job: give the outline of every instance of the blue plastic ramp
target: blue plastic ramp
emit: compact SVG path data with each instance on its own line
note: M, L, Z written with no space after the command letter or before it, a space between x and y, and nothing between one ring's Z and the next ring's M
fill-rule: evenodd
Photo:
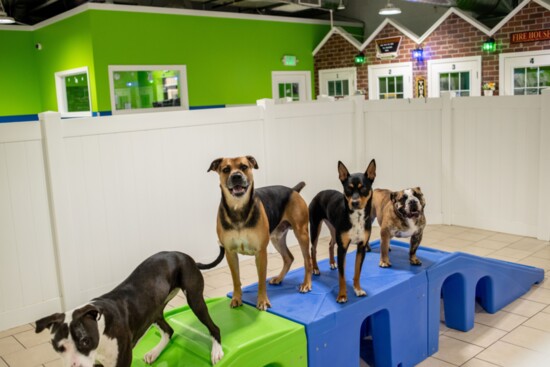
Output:
M429 346L431 355L438 350L438 335L440 320L441 297L444 303L445 322L448 327L463 331L468 331L474 327L475 307L476 300L488 313L495 313L528 291L532 285L541 282L544 278L544 270L534 267L487 258L480 257L460 252L455 252L447 255L431 266L427 271L429 287L429 305L428 305L430 337Z
M463 331L472 322L476 298L488 312L495 312L528 291L531 286L543 279L545 272L541 269L459 253L450 253L420 247L416 254L423 262L422 266L409 265L409 244L392 240L390 256L392 263L392 268L379 268L379 240L371 243L373 251L366 254L360 283L367 293L367 297L355 297L352 285L355 257L355 252L347 253L345 274L348 286L348 302L340 305L335 301L338 293L338 271L329 269L328 259L318 263L322 274L313 278L313 290L306 294L300 294L297 289L303 278L303 268L291 271L280 286L268 285L267 289L272 307L267 311L304 325L307 337L308 363L310 367L358 366L360 357L378 367L401 367L414 366L438 350L441 297L444 301L447 325ZM257 283L243 289L243 301L251 305L256 305Z

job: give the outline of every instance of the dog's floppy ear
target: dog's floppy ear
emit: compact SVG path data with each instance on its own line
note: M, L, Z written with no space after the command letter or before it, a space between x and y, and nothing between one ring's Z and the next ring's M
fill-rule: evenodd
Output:
M415 195L419 200L421 204L422 208L424 208L426 204L423 193L422 192L420 187L416 187L412 189L414 190L412 191L416 194Z
M338 161L338 168L339 178L341 182L343 182L348 179L350 175L348 170L344 164L340 161Z
M79 309L78 309L73 312L73 320L75 320L84 317L89 317L97 321L100 319L102 314L99 308L92 304L88 304Z
M372 159L365 172L365 175L369 180L374 181L374 180L376 176L376 164L375 159Z
M397 199L397 192L391 192L390 195L390 200L393 202L391 203L395 203Z
M49 316L48 316L36 321L35 333L39 333L43 331L43 330L47 328L53 331L54 330L63 322L65 318L65 314L60 313L56 313Z
M220 165L223 159L224 158L217 158L219 159L215 159L211 164L207 172L214 171L218 171Z
M250 163L253 167L254 169L258 169L259 167L256 160L253 156L246 156L246 157Z

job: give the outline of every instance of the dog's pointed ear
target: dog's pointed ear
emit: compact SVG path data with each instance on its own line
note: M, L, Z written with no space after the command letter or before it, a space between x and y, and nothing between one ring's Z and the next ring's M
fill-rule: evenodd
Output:
M218 171L220 165L223 159L224 158L217 158L219 159L215 159L211 164L207 172L214 171Z
M350 175L348 170L344 164L340 161L338 161L338 168L339 178L341 182L343 182L348 179Z
M249 155L250 156L246 156L246 157L250 163L253 167L254 169L258 169L259 167L255 158L254 157Z
M375 159L372 159L367 168L365 172L365 175L369 180L374 181L374 180L376 176L376 164Z
M100 309L94 305L92 304L88 304L79 309L75 310L73 314L73 320L75 320L84 317L88 317L93 319L98 322L101 317L102 313Z
M39 333L46 329L54 330L63 322L65 318L65 314L60 313L56 313L38 320L36 322L35 333Z

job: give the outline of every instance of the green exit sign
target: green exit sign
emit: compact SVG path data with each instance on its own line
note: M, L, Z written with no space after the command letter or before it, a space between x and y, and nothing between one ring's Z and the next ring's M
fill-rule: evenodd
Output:
M283 65L288 66L296 66L298 61L295 55L284 55L282 59L282 61Z

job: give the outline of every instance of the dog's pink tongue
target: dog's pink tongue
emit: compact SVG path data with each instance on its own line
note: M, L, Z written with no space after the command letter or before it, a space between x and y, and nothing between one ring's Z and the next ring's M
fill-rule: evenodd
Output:
M234 186L232 190L234 194L240 194L244 192L245 191L243 187L241 186Z

